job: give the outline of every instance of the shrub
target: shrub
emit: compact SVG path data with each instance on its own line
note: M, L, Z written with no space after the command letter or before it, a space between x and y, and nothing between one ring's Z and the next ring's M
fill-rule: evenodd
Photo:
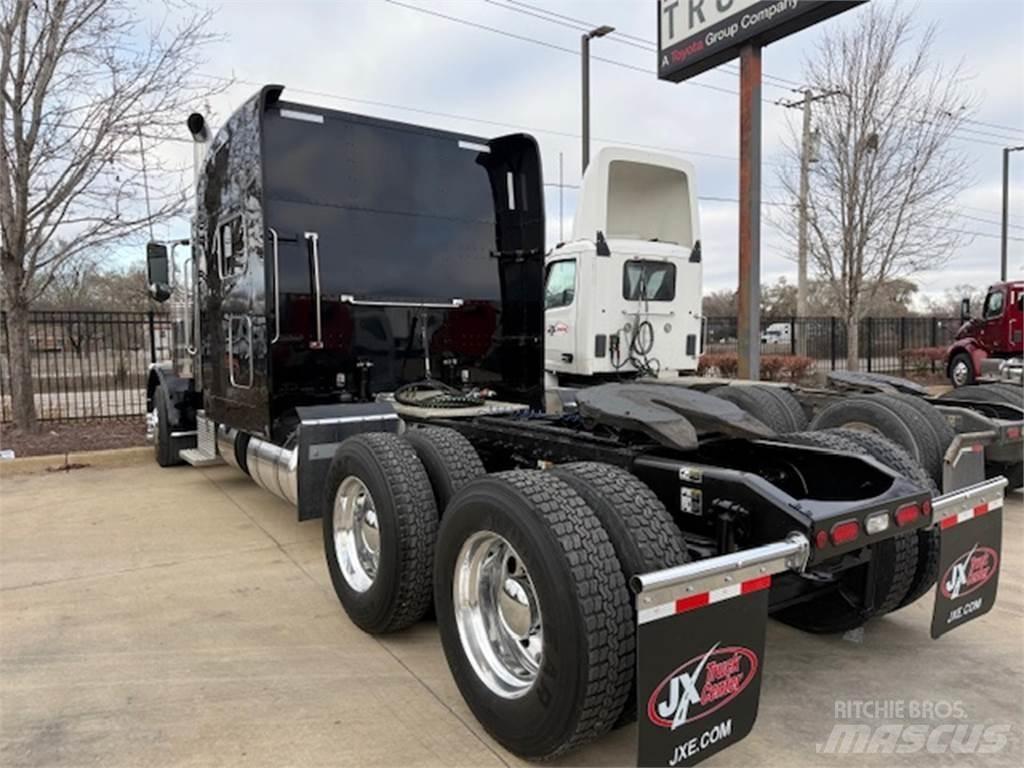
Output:
M698 365L698 374L703 376L706 375L715 375L727 378L731 378L736 376L738 371L738 358L737 354L731 353L708 353L701 356Z
M778 355L766 355L761 358L761 380L798 382L805 378L815 363L812 358L804 356ZM738 355L734 353L708 353L701 356L697 371L699 375L719 376L725 378L734 378L738 372Z
M905 367L922 374L932 368L939 370L943 369L947 358L947 347L923 347L901 350L900 354Z

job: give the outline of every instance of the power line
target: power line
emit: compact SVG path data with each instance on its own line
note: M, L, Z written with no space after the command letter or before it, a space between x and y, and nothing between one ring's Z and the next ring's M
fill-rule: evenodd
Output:
M515 0L507 0L512 6L492 0L483 0L488 4L581 31L585 31L594 27L593 23L580 19L557 13ZM983 136L1010 143L1018 141L1016 137L997 134L963 126L956 131L966 132L975 136L956 136L958 140L993 146L1003 146L977 137ZM652 52L657 52L657 46L637 36L616 31L608 35L608 39ZM762 72L762 79L777 81L783 85L766 84L781 88L789 86L797 90L803 90L804 86L796 81L768 74ZM1021 128L1012 128L969 118L961 118L962 122L985 126L1004 131L1017 132ZM731 65L723 65L721 69L734 74L739 74L738 67ZM415 10L428 11L399 3L394 4ZM735 94L738 92L720 88L716 90ZM707 84L687 82L687 84L708 87ZM645 70L618 62L619 64L632 69ZM617 63L610 60L593 57L608 63ZM762 99L765 103L778 104L767 99ZM465 20L458 20L471 26L475 25ZM572 49L559 48L575 53ZM616 39L620 36L628 39Z
M374 106L408 112L495 126L500 128L517 130L554 135L566 138L579 139L581 134L566 131L475 117L467 115L415 107L376 100L348 96L329 92L289 87L289 91L312 96ZM654 145L611 138L595 136L593 140L604 143L637 148L673 152L679 154L733 161L738 161L737 156L702 151L676 146ZM266 83L236 78L229 78L203 73L197 73L202 77L219 80L229 80L234 83L256 87L262 87Z
M289 87L289 91L306 95L380 107L389 109L494 126L506 129L520 130L575 139L581 138L579 134L567 131L482 118L461 114L428 109L316 90ZM678 146L655 145L606 137L594 137L595 141L609 144L689 155L721 160L738 161L737 156L706 152ZM198 73L201 77L261 88L265 82L219 76L206 73ZM978 212L999 215L998 211L978 207L962 205L959 207ZM738 202L731 198L702 197L701 199L712 201ZM171 141L179 141L191 143L191 139L182 139L152 136L153 139L164 138ZM999 223L981 219L982 223L998 224ZM1024 229L1024 227L1010 224L1014 229ZM570 185L562 185L568 188L575 188Z
M954 214L958 217L996 226L1001 226L1001 222L961 213ZM1016 225L1008 223L1007 226L1010 228L1024 230L1024 226L1020 225Z
M507 0L511 5L523 7L515 8L500 4L493 0L484 0L484 2L511 10L517 11L546 21L558 23L583 31L591 29L596 25L591 22L551 11L517 0ZM650 42L648 38L626 33L617 29L608 35L606 39L621 43L629 44L650 52L657 52L658 47ZM762 78L766 80L773 80L782 84L774 86L780 88L797 86L801 85L796 81L762 72ZM732 65L723 65L722 70L739 75L739 68ZM559 19L572 24L557 21Z
M506 30L482 24L421 7L393 0L383 0L390 4L464 25L515 39L521 41L568 53L574 56L578 56L580 51L563 46L510 32ZM655 69L633 65L617 60L599 56L591 56L592 59L648 75L656 75ZM698 83L686 80L685 85L692 86L734 95L738 95L737 91L705 83Z

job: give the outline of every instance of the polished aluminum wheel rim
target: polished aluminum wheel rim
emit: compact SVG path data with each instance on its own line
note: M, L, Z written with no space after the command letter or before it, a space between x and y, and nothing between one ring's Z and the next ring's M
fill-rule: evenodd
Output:
M966 384L968 380L968 365L962 360L956 362L953 367L953 380L956 386L962 386Z
M492 692L503 698L512 699L524 695L537 679L542 660L543 638L540 606L533 583L522 559L504 538L494 532L482 531L474 534L465 542L456 560L453 584L453 601L457 627L464 652L478 677Z
M365 592L372 586L378 572L380 553L380 537L377 513L373 498L362 481L353 475L343 479L336 494L334 506L333 529L335 552L340 572L350 587L357 592Z
M155 407L146 416L146 440L149 442L154 442L157 440L159 427L159 410Z

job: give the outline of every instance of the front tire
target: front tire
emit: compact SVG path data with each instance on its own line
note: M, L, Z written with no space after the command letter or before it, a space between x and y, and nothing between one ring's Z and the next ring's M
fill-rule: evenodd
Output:
M951 358L948 369L949 377L953 387L958 388L974 384L976 379L974 369L973 362L969 354L965 352L958 352Z
M169 403L166 392L162 386L158 386L154 392L153 407L153 416L155 420L154 441L155 458L160 467L167 467L183 464L179 450L175 444L175 440L171 435L171 427L169 415Z
M438 513L426 471L407 442L390 433L367 433L346 439L337 450L327 474L323 504L323 533L327 565L336 593L350 619L364 631L375 635L404 629L422 618L430 605L432 558L438 523Z
M491 736L514 754L533 759L553 757L606 733L619 716L629 692L633 670L622 658L632 620L629 596L614 549L598 518L570 486L550 473L517 470L482 477L466 485L451 502L442 521L435 558L434 598L442 643L450 670L468 707Z

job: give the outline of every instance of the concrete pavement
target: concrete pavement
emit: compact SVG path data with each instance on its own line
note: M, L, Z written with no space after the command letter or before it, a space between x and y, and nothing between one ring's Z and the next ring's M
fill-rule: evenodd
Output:
M462 701L446 667L434 625L427 623L386 639L366 636L350 624L332 592L323 560L319 521L296 523L294 511L228 467L159 469L153 463L121 467L95 467L65 473L0 476L0 764L7 766L285 766L509 765L521 763L486 736ZM1016 491L1005 508L1003 564L997 605L991 614L933 643L928 637L931 598L867 626L862 637L815 637L771 622L759 722L750 738L706 763L710 766L929 765L985 761L986 766L1024 764L1024 596L1024 504ZM918 752L846 756L818 753L814 744L826 744L845 701L902 701L904 709L930 701L930 716L857 720L872 725L913 723L989 727L992 740L1004 734L1002 748L982 757ZM558 765L629 765L633 762L634 725L560 759Z

